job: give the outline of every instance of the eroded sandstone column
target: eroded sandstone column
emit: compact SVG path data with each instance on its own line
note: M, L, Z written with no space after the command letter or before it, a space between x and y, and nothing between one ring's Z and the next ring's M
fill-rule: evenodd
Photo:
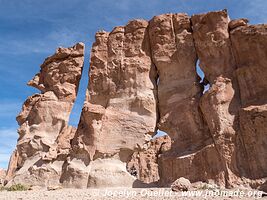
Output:
M77 94L80 79L82 72L84 57L84 44L79 43L70 48L58 48L55 54L47 58L41 66L41 71L27 84L40 90L42 94L35 94L27 99L23 105L22 111L17 117L17 121L20 127L18 130L19 136L17 147L17 159L12 159L17 162L15 168L13 163L10 164L10 173L14 172L13 177L9 174L12 179L11 183L20 183L31 185L37 185L44 186L58 184L64 160L69 151L70 145L70 141L73 137L75 132L74 128L68 126L68 122L71 110Z
M87 98L85 103L76 135L73 144L74 151L66 165L65 173L62 178L62 182L66 185L74 185L78 187L132 186L135 179L126 169L126 162L134 150L142 149L145 142L149 140L156 130L157 113L156 109L157 97L157 88L156 83L157 75L155 67L151 60L150 47L147 28L148 22L144 20L135 20L130 22L124 27L116 27L111 33L103 32L98 32L91 53L91 59L89 76L90 80L87 93Z
M267 68L266 70L267 64L267 25L244 25L234 28L231 32L231 39L237 64L237 69L236 74L238 81L242 106L239 112L240 116L239 118L240 128L239 136L242 142L239 148L240 150L244 149L245 153L238 156L243 158L239 160L238 166L242 176L252 179L259 179L267 177L267 125Z
M150 26L149 30L153 61L157 68L159 76L158 90L159 106L159 111L160 117L158 126L160 130L162 130L169 134L175 143L175 151L182 153L187 150L191 145L192 149L197 147L202 146L205 140L211 136L204 131L205 129L204 125L199 113L198 106L198 102L201 95L202 91L196 71L196 66L197 56L194 46L192 32L190 22L190 17L185 14L167 14L154 17L150 22ZM192 147L191 143L195 143L194 147Z
M190 19L189 15L183 14L167 14L154 17L150 22L150 27L149 31L153 60L157 68L159 76L158 91L159 104L158 102L160 118L158 125L159 129L164 131L169 134L173 141L171 150L160 156L159 165L160 181L162 185L170 184L178 178L183 177L189 178L191 181L195 181L213 179L216 171L220 171L217 153L207 126L203 120L199 107L199 102L203 89L199 82L200 78L197 74L196 70L197 54L195 48Z
M222 175L221 184L228 186L232 185L236 178L232 172L236 172L237 171L235 158L233 159L235 151L236 130L238 126L239 93L234 73L236 66L235 60L233 55L228 27L230 20L225 10L222 11L214 12L192 16L193 32L196 49L200 62L200 67L204 70L205 78L210 84L210 89L202 96L200 104L201 110L208 125L217 150L219 154L224 171Z

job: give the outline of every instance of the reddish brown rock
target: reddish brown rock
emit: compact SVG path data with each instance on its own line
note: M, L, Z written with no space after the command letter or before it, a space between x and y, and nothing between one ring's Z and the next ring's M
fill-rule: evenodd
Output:
M244 108L240 109L240 132L243 144L245 151L245 156L241 166L241 162L239 168L243 170L243 175L249 178L254 179L259 179L267 176L267 153L266 155L267 149L267 138L266 134L267 128L266 123L267 125L267 104L263 105L257 106L251 106Z
M24 103L21 113L17 116L17 120L20 127L18 130L19 136L16 153L11 158L8 173L8 179L13 178L9 184L16 183L21 183L25 184L46 186L54 182L58 182L64 160L64 156L68 155L70 146L70 140L74 137L74 132L71 127L67 127L70 113L77 94L80 79L82 71L84 54L84 45L79 43L70 48L61 48L57 49L56 53L45 60L41 67L40 72L27 84L38 89L43 93L30 96Z
M224 186L225 182L224 181L224 173L222 163L214 144L210 144L201 149L197 151L189 151L184 154L179 154L179 152L167 152L164 154L160 155L159 161L158 165L159 165L160 182L160 186L170 186L176 180L174 179L182 177L186 178L192 182L196 182L201 181L211 183L215 183L219 185Z
M264 188L267 175L267 138L266 134L267 104L267 72L266 68L267 52L267 25L247 25L247 19L230 20L226 10L190 16L183 14L167 14L154 17L151 21L139 20L130 21L126 26L117 27L110 33L104 31L98 32L91 53L91 58L88 89L78 128L68 126L68 117L76 97L83 61L83 45L78 44L72 48L58 50L56 54L48 58L41 67L41 72L28 84L41 90L42 94L33 95L27 99L17 120L20 126L17 150L12 156L7 178L15 182L29 183L57 187L59 183L66 187L106 187L117 186L132 187L141 182L148 186L152 183L158 183L162 186L169 186L178 179L184 177L193 183L198 182L214 183L222 187L233 187L241 184L255 188ZM158 129L165 131L170 136L149 141ZM198 58L205 77L201 83L196 71L196 65ZM210 88L203 94L203 85L210 84Z
M198 106L200 98L202 94L202 89L199 83L200 79L196 72L197 55L195 50L191 25L189 16L185 14L167 14L154 17L150 22L150 38L153 60L157 68L159 76L158 91L159 105L159 113L160 117L158 126L160 130L165 131L174 140L171 151L160 157L161 168L160 173L161 178L160 183L164 185L174 182L179 176L174 175L170 176L168 170L163 170L172 166L172 171L179 168L180 163L174 162L181 156L196 152L208 144L212 143L211 137L206 125L203 120ZM170 156L173 159L166 159Z
M243 18L241 19L231 20L229 23L229 29L232 30L238 27L243 26L247 26L249 21L248 20L248 19Z
M202 91L199 82L199 78L196 72L196 67L197 55L193 43L193 37L190 22L190 17L185 14L167 14L154 17L150 22L149 30L153 61L155 64L159 74L158 93L159 103L158 103L160 119L158 125L159 129L169 134L170 137L174 140L174 144L172 146L173 150L181 153L190 149L196 149L202 147L210 137L209 133L204 124L199 111L198 104Z
M198 57L200 62L199 64L205 75L205 77L212 85L215 81L218 76L228 77L232 77L234 71L236 67L235 60L232 54L231 44L230 37L228 30L230 20L225 9L222 11L214 12L210 12L206 14L194 15L192 17L192 24L194 39Z
M237 73L236 71L239 86L242 105L244 107L250 105L261 105L266 104L267 100L267 72L266 67L267 53L265 49L267 44L267 25L252 25L250 26L243 26L238 28L231 31L231 39L233 46L233 50L237 64Z
M194 38L198 55L200 60L200 66L205 74L205 77L211 85L209 91L205 93L201 99L200 106L201 110L206 121L220 158L223 171L220 171L218 177L222 180L217 180L218 183L228 186L232 185L236 178L234 174L236 168L236 164L233 158L235 150L236 120L238 113L239 104L238 89L233 74L236 68L235 60L232 51L230 36L228 29L230 20L225 10L211 13L193 16L192 19Z
M127 169L132 175L137 177L137 179L144 183L154 183L158 181L160 179L158 169L158 159L160 155L161 154L169 150L171 146L171 140L169 136L163 136L154 139L148 143L145 149L141 151L136 152L132 155L131 159L127 164Z
M149 140L156 130L157 113L156 109L157 95L157 89L156 82L157 76L156 69L151 60L150 46L147 28L148 22L144 20L135 20L130 22L124 27L116 27L111 33L103 32L96 33L96 41L93 45L91 53L91 60L89 76L90 80L86 100L76 135L73 141L73 152L66 168L64 184L70 185L74 182L82 182L84 187L125 186L132 186L135 179L126 171L126 162L133 151L142 149L144 144ZM82 156L83 160L77 160Z
M239 118L240 130L239 136L242 142L243 156L242 162L240 162L239 167L242 171L242 175L251 179L260 179L267 176L267 159L266 155L267 149L267 138L266 131L267 115L266 117L267 109L267 72L266 68L267 60L267 53L266 49L267 41L267 25L252 25L250 26L242 26L231 31L231 38L238 69L237 69L236 74L240 91L241 103L242 107L239 112L240 116Z

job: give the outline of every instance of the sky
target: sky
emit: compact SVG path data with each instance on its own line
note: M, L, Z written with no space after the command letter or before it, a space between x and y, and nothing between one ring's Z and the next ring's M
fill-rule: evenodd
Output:
M151 19L153 16L165 13L188 13L189 15L224 9L228 9L229 14L232 19L241 18L249 18L251 24L267 23L267 0L0 0L0 168L6 168L10 155L15 147L18 136L16 129L18 128L15 118L20 111L23 103L28 96L38 93L36 89L26 86L26 83L39 71L39 67L47 56L53 54L58 46L68 47L73 45L78 42L84 42L86 45L86 56L84 70L80 86L78 97L71 115L70 124L76 126L78 122L85 95L85 90L88 81L89 57L90 48L94 40L94 35L96 31L101 30L111 31L114 26L125 25L130 19Z

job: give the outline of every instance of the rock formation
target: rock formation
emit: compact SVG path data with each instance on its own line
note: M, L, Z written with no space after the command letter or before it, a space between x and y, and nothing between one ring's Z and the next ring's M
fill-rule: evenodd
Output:
M11 158L9 166L7 180L12 179L11 184L21 182L28 184L45 186L51 184L58 183L64 161L69 153L70 147L70 141L73 137L76 129L72 127L68 126L68 122L70 113L77 94L80 79L82 71L84 56L84 44L79 43L70 48L58 48L55 54L47 58L41 66L41 71L27 84L40 90L42 94L35 94L27 99L24 104L21 112L17 117L17 121L20 126L18 130L19 136L17 147Z
M148 183L154 183L154 185L158 182L160 178L158 170L158 160L160 155L169 150L170 150L171 145L171 141L170 137L166 135L166 136L159 137L151 140L147 145L145 148L140 151L134 152L132 156L131 155L131 159L127 164L127 171L132 175L136 177L140 181L139 183L139 184L143 185L140 182L150 184ZM138 182L135 184L138 186Z
M111 33L103 32L98 32L91 53L91 59L89 77L90 80L87 93L86 101L84 105L79 125L72 144L73 151L67 164L66 169L66 177L62 179L63 183L80 184L81 180L87 187L122 186L131 186L135 180L126 170L126 162L134 151L143 148L144 143L147 142L156 131L157 113L157 74L156 69L151 59L150 46L147 26L149 22L142 20L130 21L125 27L116 27ZM67 175L73 171L76 172L71 176Z
M37 184L49 177L56 183L68 187L87 188L85 187L138 186L138 183L168 186L181 177L188 179L191 183L202 181L230 188L241 184L255 188L265 187L267 176L267 137L266 133L267 111L267 25L248 25L248 19L230 20L226 10L195 15L191 17L186 14L167 14L156 16L151 21L139 20L130 21L126 26L115 27L111 32L100 31L96 33L95 42L91 50L89 80L86 98L77 130L68 126L68 117L76 95L82 68L83 52L83 45L79 44L69 49L60 49L56 54L45 61L40 72L29 84L41 90L42 94L34 95L25 102L22 113L17 117L20 127L17 151L13 154L8 172L13 182L23 181ZM164 131L170 135L150 141L158 130ZM197 72L197 60L205 75L202 81ZM204 93L204 87L209 84L210 88Z
M4 185L5 180L6 176L6 170L2 169L0 169L0 186Z
M9 163L8 168L5 179L7 181L11 180L17 169L18 165L18 157L19 157L17 149L15 149L12 154L9 160Z
M172 191L177 191L175 192L182 191L188 191L191 185L190 181L189 180L182 177L181 177L175 181L171 186Z
M267 171L267 125L267 70L266 66L267 62L267 52L266 48L267 42L267 25L250 25L248 26L242 26L232 30L231 35L232 46L237 66L236 75L238 83L240 96L240 104L238 123L239 121L238 138L240 141L240 148L242 147L243 151L241 155L238 155L238 158L244 158L238 162L239 166L238 167L243 169L241 176L251 179L261 179L262 177L266 177Z

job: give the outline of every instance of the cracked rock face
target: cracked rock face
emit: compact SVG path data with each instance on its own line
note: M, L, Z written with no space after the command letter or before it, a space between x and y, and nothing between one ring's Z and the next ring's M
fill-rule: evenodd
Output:
M244 153L241 155L244 156L243 162L239 163L239 167L244 169L242 175L251 179L261 179L262 177L266 177L267 171L267 159L266 155L267 149L267 138L266 131L267 115L266 117L267 109L267 72L266 68L267 60L267 53L266 49L267 41L267 25L249 25L247 26L241 26L231 31L231 38L233 46L233 51L235 56L237 67L236 74L240 93L241 107L239 111L239 122L240 126L239 135Z
M96 33L95 42L91 50L89 80L86 97L78 128L68 126L68 118L77 93L83 60L83 44L77 44L73 48L59 49L56 54L46 59L39 72L29 83L43 92L29 97L24 104L22 111L17 118L20 127L17 149L12 155L7 176L12 182L32 183L42 185L61 184L65 187L85 188L90 187L117 187L170 186L175 180L184 177L192 183L201 181L230 188L239 185L261 188L265 187L267 176L267 137L266 133L267 111L267 49L267 25L249 25L247 19L230 20L226 10L190 16L186 14L167 14L156 16L149 21L141 20L130 21L126 26L115 27L111 32L100 31ZM169 136L150 140L157 130L165 131ZM204 73L203 81L197 74L197 60ZM202 91L209 84L208 92ZM43 181L49 179L53 182Z
M189 16L185 14L167 14L154 17L150 22L149 30L152 53L152 57L158 71L159 76L158 91L158 103L160 119L158 125L159 129L169 134L174 141L173 150L181 153L190 149L198 148L204 144L209 138L209 134L203 122L198 105L201 94L201 86L199 83L199 78L196 72L197 55L193 43L193 36Z
M233 155L235 150L235 146L234 142L236 133L235 124L239 106L238 90L236 86L236 81L233 73L236 68L235 60L232 52L230 36L228 29L230 20L226 11L220 11L218 12L211 12L206 14L196 15L192 17L193 30L197 53L200 60L200 66L203 70L206 78L211 85L211 88L201 97L200 106L203 116L207 123L217 152L223 169L219 171L220 177L217 181L218 183L228 185L233 181L229 179L234 178L233 169L235 164L233 160Z
M25 183L29 184L46 186L59 179L64 158L69 153L70 147L70 141L73 137L75 132L75 128L68 126L68 122L70 113L77 94L80 79L82 71L84 55L84 44L79 43L70 48L58 48L55 54L47 58L41 66L41 70L27 85L35 87L41 91L41 94L35 94L27 99L23 105L21 113L17 117L17 121L20 127L18 130L19 136L17 146L17 150L13 153L9 167L7 179L13 179L10 184L23 181Z
M136 152L132 155L131 159L127 164L127 170L140 181L140 182L149 184L152 183L156 183L160 178L158 170L158 160L160 156L161 155L171 149L171 141L170 137L166 135L166 136L159 137L154 139L149 142L145 149ZM138 182L136 182L136 185L138 185Z

